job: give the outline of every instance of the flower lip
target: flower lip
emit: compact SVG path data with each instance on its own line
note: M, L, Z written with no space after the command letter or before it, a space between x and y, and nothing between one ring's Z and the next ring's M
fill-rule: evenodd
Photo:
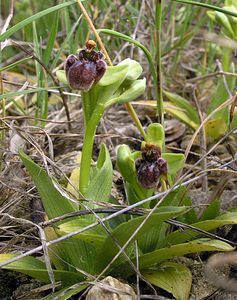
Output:
M99 51L95 51L96 44L93 40L86 41L86 48L79 51L77 56L73 55L69 55L66 61L65 66L65 70L68 82L71 88L80 90L87 91L91 88L93 84L97 83L103 76L106 70L107 65L104 59L104 55Z
M146 143L144 147L142 148L141 153L142 157L137 159L135 162L135 164L137 172L137 178L142 187L147 188L156 188L159 186L160 182L160 176L163 175L167 175L168 169L166 160L161 157L161 149L158 147L154 145Z

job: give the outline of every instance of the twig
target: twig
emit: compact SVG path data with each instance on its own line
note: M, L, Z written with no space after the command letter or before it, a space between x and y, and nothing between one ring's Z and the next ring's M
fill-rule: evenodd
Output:
M194 82L208 79L208 78L217 76L222 75L228 76L237 77L237 73L226 72L222 71L216 71L218 72L214 72L203 76L200 76L186 80L190 83L193 83Z
M217 64L218 67L220 72L221 70L222 74L222 77L224 85L229 97L231 98L232 96L232 94L230 90L229 89L228 84L226 80L226 78L223 72L222 66L222 65L218 59L216 60Z
M8 28L14 13L14 0L11 0L10 4L9 13L8 17L7 18L1 31L1 33L2 35L5 31L6 33L7 28Z

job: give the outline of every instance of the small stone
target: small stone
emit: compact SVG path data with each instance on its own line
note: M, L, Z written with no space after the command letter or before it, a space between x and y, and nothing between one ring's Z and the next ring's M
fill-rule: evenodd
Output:
M118 280L110 276L108 276L98 283L98 285L95 285L91 288L86 297L86 300L135 300L138 298L137 297L132 287L127 284L125 284Z

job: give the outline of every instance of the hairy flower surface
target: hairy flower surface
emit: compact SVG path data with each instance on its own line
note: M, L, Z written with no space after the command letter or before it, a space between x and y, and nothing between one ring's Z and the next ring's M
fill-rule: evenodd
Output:
M86 45L86 49L80 50L77 56L73 55L69 55L66 61L65 66L65 70L67 78L69 84L72 89L76 89L84 91L88 91L92 86L92 85L96 83L101 79L105 72L107 67L106 63L104 59L104 55L99 51L94 50L95 44L91 45L93 41L87 41Z
M141 151L142 157L137 159L136 162L137 177L140 184L145 188L157 188L160 182L160 175L166 175L168 170L167 169L167 162L161 156L161 149L153 145L147 144L146 145Z

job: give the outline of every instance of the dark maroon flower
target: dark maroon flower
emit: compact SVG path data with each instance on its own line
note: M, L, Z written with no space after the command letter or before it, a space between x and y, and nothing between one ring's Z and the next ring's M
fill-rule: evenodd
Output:
M103 54L101 52L93 50L96 45L94 41L87 41L86 45L86 49L81 50L78 54L78 56L73 55L69 55L66 61L65 66L65 70L68 82L71 88L80 90L87 91L91 88L91 86L99 81L105 73L107 65L106 65Z
M167 162L161 156L161 150L157 146L149 144L146 144L142 151L141 150L142 158L137 159L135 163L137 172L137 176L138 180L142 187L147 188L156 188L159 186L160 180L160 175L166 175L168 170L167 166Z
M136 161L137 173L137 177L140 184L145 188L155 188L158 186L160 177L160 173L157 161L153 162L154 163L148 162L142 159Z
M167 163L165 159L161 158L160 157L157 161L158 167L160 171L161 174L163 175L167 175L168 169Z

